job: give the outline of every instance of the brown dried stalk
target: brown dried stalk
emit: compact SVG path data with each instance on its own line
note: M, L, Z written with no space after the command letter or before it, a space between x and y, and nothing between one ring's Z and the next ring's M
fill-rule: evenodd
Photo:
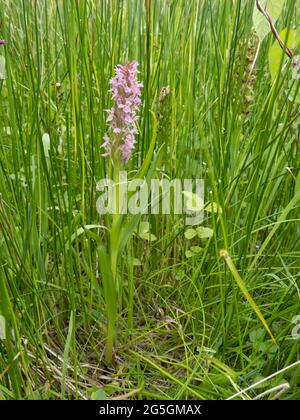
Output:
M293 51L285 45L278 32L271 17L268 12L264 9L259 0L256 0L256 5L258 10L265 16L268 21L270 25L271 30L273 34L277 40L280 46L290 59L293 57Z

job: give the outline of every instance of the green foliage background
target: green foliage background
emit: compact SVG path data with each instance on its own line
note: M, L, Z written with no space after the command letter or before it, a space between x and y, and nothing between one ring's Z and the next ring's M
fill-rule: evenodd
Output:
M299 297L300 258L299 225L300 183L298 86L291 79L291 63L283 59L277 77L272 80L269 70L269 51L275 40L270 32L262 41L254 72L250 73L258 43L252 21L254 1L222 0L110 0L2 0L0 11L0 36L8 41L0 51L6 62L6 78L0 81L0 328L0 399L113 398L123 396L127 398L174 399L265 398L299 399L299 340L292 336L294 317L300 314ZM188 236L181 217L175 215L147 217L154 241L133 234L122 255L119 267L121 282L113 366L107 366L103 356L107 323L98 248L106 242L105 229L110 220L101 219L96 210L96 182L107 174L107 160L101 156L100 148L105 130L105 110L110 106L109 83L115 65L128 59L139 60L143 91L143 109L137 148L129 167L133 174L138 170L149 149L154 128L151 110L158 120L156 150L162 149L154 169L156 177L166 174L170 178L201 178L205 180L206 202L217 211L206 211L204 226L214 232L208 237ZM292 28L299 34L299 1L288 0L276 23L277 29ZM272 341L241 285L240 279L277 341ZM45 149L45 132L50 136L50 147Z

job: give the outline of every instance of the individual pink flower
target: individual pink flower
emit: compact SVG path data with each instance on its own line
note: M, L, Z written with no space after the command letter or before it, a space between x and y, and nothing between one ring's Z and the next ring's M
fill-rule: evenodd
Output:
M124 162L128 162L131 156L135 143L135 136L138 132L136 124L139 118L138 114L141 104L141 90L142 84L138 82L137 73L138 62L134 61L123 65L118 65L115 70L116 76L110 80L111 87L110 91L112 95L113 105L111 109L107 110L108 114L107 120L108 126L108 130L104 137L104 141L103 146L106 152L104 156L110 155L115 158L121 157Z
M5 45L6 43L6 41L2 39L0 39L0 45Z

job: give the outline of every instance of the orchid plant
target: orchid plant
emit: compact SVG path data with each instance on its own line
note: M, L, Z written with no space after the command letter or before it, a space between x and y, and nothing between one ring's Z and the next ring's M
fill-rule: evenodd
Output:
M114 103L111 109L107 111L108 115L107 121L109 130L104 137L104 142L103 146L106 151L105 155L110 155L116 165L121 158L124 162L128 162L132 154L135 143L135 136L138 132L136 124L139 118L138 114L141 104L141 90L142 84L138 82L137 74L138 63L135 61L122 65L116 66L116 76L110 80L112 98Z
M116 196L115 210L113 214L111 227L109 233L109 244L108 249L102 245L99 252L100 268L102 277L108 324L107 329L105 357L108 363L112 362L116 323L118 308L118 299L120 291L120 280L118 274L118 264L119 258L128 241L131 237L140 219L140 215L135 216L126 224L121 210L124 203L120 202L119 187L119 176L122 165L126 165L132 156L136 142L135 137L138 133L137 123L139 119L139 112L141 108L141 92L142 84L138 79L138 64L135 60L116 67L114 76L110 81L113 104L107 112L107 131L104 137L104 142L102 146L104 150L103 156L111 158L113 177L116 184L115 198ZM143 178L148 172L154 150L156 134L156 123L154 123L154 132L148 153L137 175Z

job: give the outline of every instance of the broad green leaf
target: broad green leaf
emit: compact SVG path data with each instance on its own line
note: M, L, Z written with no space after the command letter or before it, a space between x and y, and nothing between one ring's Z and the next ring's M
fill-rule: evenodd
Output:
M87 225L77 229L75 233L71 236L70 240L71 241L66 244L68 248L74 241L74 240L80 236L85 232L89 231L93 229L103 229L107 230L108 229L104 226L100 225Z
M197 231L194 229L187 229L184 234L186 238L186 239L190 240L194 238L197 234Z
M150 230L150 226L149 222L146 222L144 221L140 223L139 228L139 234L148 233Z
M191 250L194 254L198 254L202 252L201 251L204 249L198 246L193 246L192 245Z
M142 216L142 214L137 214L130 219L128 223L125 223L121 229L119 237L118 252L119 256L122 253L128 241L132 235L136 230L138 224ZM158 160L159 160L162 149L163 148L160 148L157 153L154 157L147 174L146 180L149 185L156 170Z
M222 214L222 208L216 203L214 202L205 207L205 211L211 213L217 213Z
M269 67L272 79L272 80L276 80L277 75L281 68L281 62L283 66L288 59L285 53L280 46L276 39L269 51ZM292 50L296 48L300 43L300 35L297 36L297 32L289 28L285 28L279 35L287 47L291 48Z
M157 237L153 234L150 231L150 223L144 221L140 223L139 228L137 234L141 239L152 242L157 240Z
M258 9L255 0L253 0L254 6L253 17L253 21L254 27L261 42L270 31L270 25L267 19ZM268 13L272 18L274 24L280 16L286 0L260 0L260 3L262 6Z
M204 203L203 199L196 194L189 191L184 191L181 193L183 193L185 200L184 199L185 205L185 209L190 212L198 212L204 209Z
M91 396L91 400L97 401L108 400L108 398L103 388L98 388L98 389L93 392L92 392Z
M140 233L139 236L141 239L151 242L153 242L157 240L157 237L153 234L152 234L149 232L143 232L145 233Z
M195 229L197 230L197 234L200 239L207 239L212 237L213 235L213 230L209 228L203 227L202 226Z
M190 249L185 252L186 258L191 258L196 255L200 253L200 252L204 249L198 246L192 246Z
M195 255L194 254L191 250L187 250L185 254L186 256L186 258L191 258Z
M264 329L260 328L256 330L250 332L249 337L251 342L254 343L260 340L264 337L265 331Z

